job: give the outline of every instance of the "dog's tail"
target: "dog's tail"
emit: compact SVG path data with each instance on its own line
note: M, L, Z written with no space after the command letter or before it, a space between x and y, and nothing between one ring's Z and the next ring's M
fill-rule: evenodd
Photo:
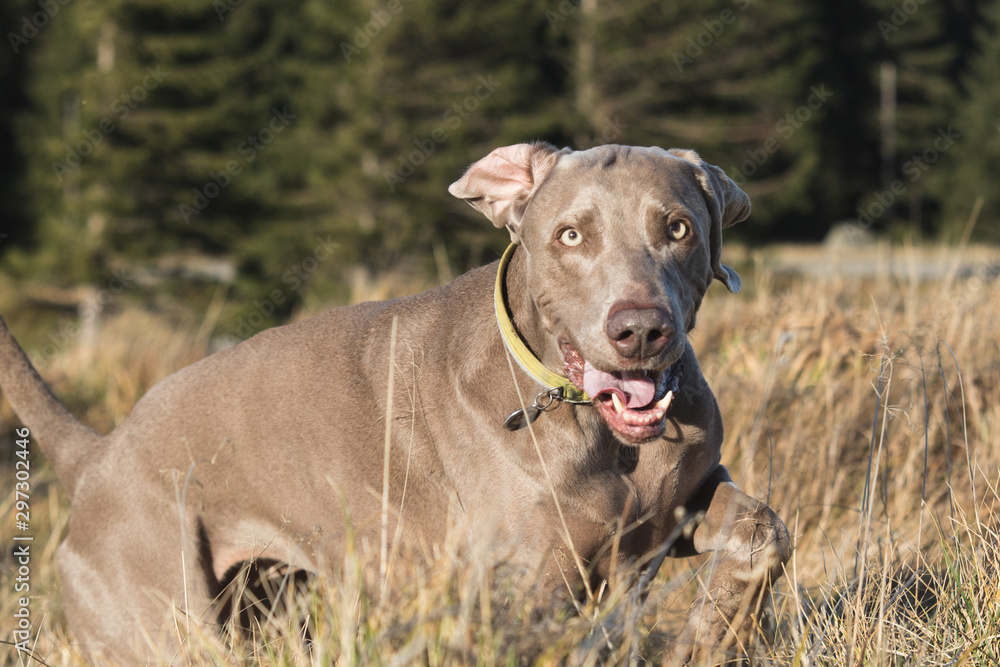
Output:
M79 421L54 397L0 317L0 388L11 404L15 412L36 438L47 458L51 461L60 480L71 495L77 477L75 473L77 461L93 450L102 437Z

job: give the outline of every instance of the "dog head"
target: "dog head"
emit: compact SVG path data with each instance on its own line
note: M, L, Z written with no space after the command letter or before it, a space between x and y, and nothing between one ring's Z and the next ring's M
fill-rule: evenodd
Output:
M749 197L718 167L704 163L694 151L609 145L576 152L539 142L499 148L471 166L462 178L450 186L449 191L481 211L498 227L505 227L526 253L526 284L550 342L562 360L564 374L589 394L613 433L631 445L655 439L664 433L669 371L682 355L703 296L714 278L736 293L742 284L737 272L721 263L722 230L745 219L750 213Z

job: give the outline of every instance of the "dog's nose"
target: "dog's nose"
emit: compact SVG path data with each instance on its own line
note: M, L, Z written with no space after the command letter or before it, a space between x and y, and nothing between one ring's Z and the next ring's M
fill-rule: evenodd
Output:
M612 308L606 323L606 334L620 355L627 358L643 359L657 355L666 347L674 332L669 315L662 307L630 307Z

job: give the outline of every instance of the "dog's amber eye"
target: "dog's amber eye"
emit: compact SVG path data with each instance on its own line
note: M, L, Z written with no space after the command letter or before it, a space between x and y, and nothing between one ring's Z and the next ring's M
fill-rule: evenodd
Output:
M686 221L680 220L676 220L668 224L667 231L671 239L678 241L686 237L689 231L689 225Z
M560 236L559 239L562 244L568 247L575 247L580 245L584 239L582 235L577 229L569 228L563 231Z

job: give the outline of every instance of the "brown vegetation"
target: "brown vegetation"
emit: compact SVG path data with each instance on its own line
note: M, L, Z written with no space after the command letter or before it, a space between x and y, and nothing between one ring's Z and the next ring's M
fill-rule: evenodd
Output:
M1000 658L1000 562L996 521L1000 460L1000 286L982 258L968 276L957 270L925 283L880 272L866 278L772 275L763 261L745 274L745 292L734 297L714 288L707 298L691 340L724 414L727 436L722 458L744 491L768 501L786 521L795 541L795 553L773 598L774 641L756 649L761 664L995 664ZM362 565L369 557L362 545L347 557L343 581L320 580L304 600L312 648L306 651L296 621L280 620L263 631L263 640L231 647L213 637L194 642L190 655L195 664L505 664L627 664L634 661L660 664L662 650L677 629L712 559L666 562L643 604L632 591L612 584L578 613L535 613L511 603L503 574L475 556L448 549L455 539L437 553L397 556L389 572L391 595L380 605L368 599ZM197 358L198 320L179 325L147 312L126 309L107 317L90 360L72 343L53 357L43 373L81 418L101 429L111 429L154 382ZM35 655L51 666L79 662L61 616L53 553L68 520L68 504L47 468L34 472L31 505L36 549L32 575ZM13 496L5 480L0 505L0 544L11 545ZM4 568L0 592L0 618L10 619L16 603L9 568ZM8 442L15 423L7 405L3 406L1 437ZM616 573L620 581L637 576L632 571ZM6 664L18 664L12 649Z

